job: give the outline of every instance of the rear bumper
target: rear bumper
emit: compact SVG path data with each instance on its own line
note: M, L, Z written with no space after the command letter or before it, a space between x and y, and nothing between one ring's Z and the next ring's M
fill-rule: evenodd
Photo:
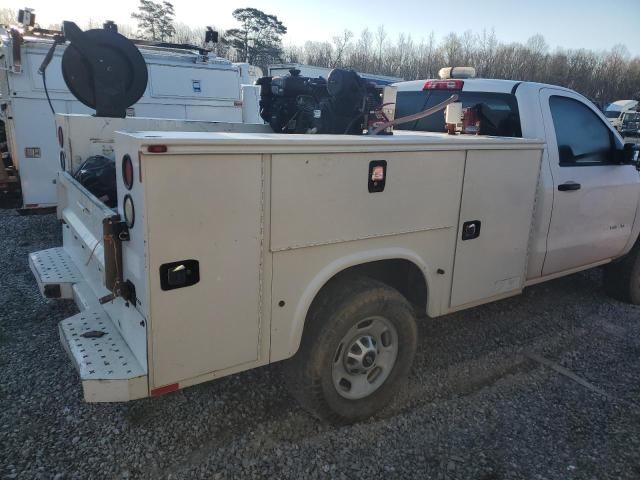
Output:
M147 370L136 358L118 329L83 278L73 261L63 248L53 248L29 254L29 263L42 294L47 298L73 299L81 312L60 322L59 326L60 340L80 376L85 400L89 402L111 402L132 400L149 396Z

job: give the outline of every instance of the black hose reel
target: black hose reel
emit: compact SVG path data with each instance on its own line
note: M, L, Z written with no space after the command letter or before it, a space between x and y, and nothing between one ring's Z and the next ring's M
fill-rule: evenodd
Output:
M62 72L66 85L74 96L85 105L95 110L98 117L125 117L127 108L137 102L143 95L147 85L148 75L146 63L138 48L128 39L113 29L94 29L83 32L75 23L66 21L63 24L64 39L69 42L62 58Z

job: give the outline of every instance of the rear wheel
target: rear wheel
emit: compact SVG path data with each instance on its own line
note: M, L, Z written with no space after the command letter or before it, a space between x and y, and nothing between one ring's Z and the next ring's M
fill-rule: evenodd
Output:
M382 283L366 278L350 278L336 281L325 290L314 303L310 311L299 351L286 362L284 369L291 392L302 405L318 418L336 423L349 423L369 417L385 407L390 401L408 375L416 351L417 333L412 307L398 291Z
M631 251L621 260L607 265L604 270L604 287L607 294L619 300L637 305L640 304L640 242L638 241Z

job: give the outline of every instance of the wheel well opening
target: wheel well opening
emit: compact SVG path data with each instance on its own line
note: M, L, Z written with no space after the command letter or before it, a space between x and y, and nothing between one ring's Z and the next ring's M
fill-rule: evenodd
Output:
M403 259L391 259L371 262L350 267L336 274L323 288L323 289L337 280L341 280L350 276L364 276L384 283L400 292L413 306L416 314L420 316L425 315L427 310L427 300L428 294L426 280L421 270L413 262Z

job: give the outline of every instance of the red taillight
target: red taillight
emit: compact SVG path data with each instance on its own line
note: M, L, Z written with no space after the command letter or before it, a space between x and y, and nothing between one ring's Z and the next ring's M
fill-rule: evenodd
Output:
M132 162L131 158L128 154L124 154L122 161L122 175L124 186L128 189L126 190L131 190L134 180L134 175Z
M460 90L463 88L464 82L463 80L430 80L425 82L423 90Z
M63 132L62 127L59 126L57 130L58 143L59 143L60 148L63 148L64 144L64 136Z
M166 145L149 145L146 150L150 153L166 153L168 149Z
M243 102L241 101L236 101L238 100L234 101L234 107L241 107L243 106Z
M171 384L151 390L151 396L157 396L176 391L180 388L178 383L173 383L175 384Z

